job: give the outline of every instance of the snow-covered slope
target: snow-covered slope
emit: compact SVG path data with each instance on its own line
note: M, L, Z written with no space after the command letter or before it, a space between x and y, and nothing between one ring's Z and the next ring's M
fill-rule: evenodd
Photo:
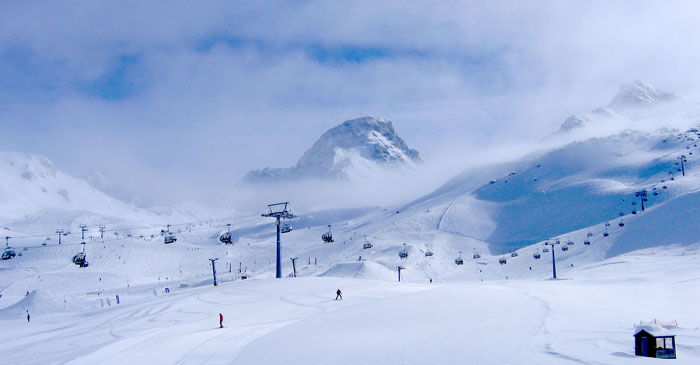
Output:
M267 168L249 172L242 181L250 183L257 182L274 182L282 180L299 179L337 179L341 180L366 178L372 176L377 170L409 166L421 161L417 150L410 149L398 135L394 129L391 121L372 117L365 117L346 121L324 133L303 155L294 167L286 168Z

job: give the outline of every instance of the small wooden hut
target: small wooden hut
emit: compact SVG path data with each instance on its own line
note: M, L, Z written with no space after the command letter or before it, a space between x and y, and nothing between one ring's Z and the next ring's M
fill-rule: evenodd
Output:
M675 338L677 336L665 328L658 325L648 324L636 327L634 332L635 342L635 355L656 358L676 359Z

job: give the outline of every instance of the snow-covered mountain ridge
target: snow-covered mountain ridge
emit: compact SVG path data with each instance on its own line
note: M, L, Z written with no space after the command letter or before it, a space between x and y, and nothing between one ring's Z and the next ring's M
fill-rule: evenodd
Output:
M281 180L298 179L328 179L347 180L362 179L372 176L374 171L404 167L413 165L421 161L417 151L408 147L402 138L398 136L391 121L379 118L369 117L363 117L346 121L324 133L302 156L295 166L287 168L269 168L251 171L243 178L244 182L252 183L257 182L276 182Z

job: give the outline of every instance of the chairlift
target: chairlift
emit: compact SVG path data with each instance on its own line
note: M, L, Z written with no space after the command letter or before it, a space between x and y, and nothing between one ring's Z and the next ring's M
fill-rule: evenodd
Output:
M15 250L11 247L6 247L3 253L2 254L2 260L8 260L13 258L17 255L16 254Z
M463 265L463 263L464 263L461 255L461 251L460 250L459 255L455 260L455 264L458 265Z
M546 248L543 248L542 252L547 253L545 252L549 252L549 249L545 247Z
M373 247L372 243L368 240L367 241L367 237L365 234L364 238L365 238L363 245L363 249L369 249Z
M499 260L499 264L503 265L508 263L507 262L507 261L505 257L501 257Z
M481 258L480 254L478 253L474 253L473 255L473 259L477 259Z
M81 243L82 247L82 252L75 254L72 259L72 263L82 268L90 266L88 262L87 262L85 250L86 245L86 241Z
M425 256L428 257L432 257L434 255L433 251L432 251L429 249L427 249L426 253L425 251Z
M609 233L608 232L604 232L603 235L604 237L608 237L609 235Z
M539 254L539 249L533 254L533 258L536 259L540 259L541 257L540 252Z
M619 215L621 217L625 215L624 212L620 212Z
M569 240L565 243L568 245L574 245L574 242L570 240Z
M654 191L653 194L653 195L658 196L658 191Z
M608 223L607 221L605 224L605 227L609 227L610 225L609 221Z
M518 253L516 252L512 252L510 256L513 257L517 257L518 255Z
M399 251L398 256L402 259L404 259L408 257L408 253L405 242L403 245L404 247L403 249Z
M169 244L173 243L177 241L177 238L174 232L165 232L164 235L164 244Z
M634 215L638 214L637 213L636 209L635 211L634 209L631 213Z
M561 249L562 247L562 251L568 251L568 246L562 246Z
M225 232L220 235L219 240L222 243L227 244L231 244L232 242L232 236L230 232Z
M661 187L663 188L661 189L667 189L667 186L665 185Z
M618 223L619 227L623 227L624 226L624 222L621 221Z
M292 231L293 229L293 228L290 224L286 223L281 226L280 231L282 233L288 233Z
M329 223L328 228L329 228L328 232L324 233L321 237L324 243L330 243L334 242L331 230L331 226Z
M587 237L592 237L593 235L593 233L589 231L587 234Z
M589 245L592 243L588 240L585 240L584 243L584 245Z
M2 255L2 260L8 260L13 258L17 255L16 254L15 250L11 247L9 245L9 236L5 236L6 242L6 247Z

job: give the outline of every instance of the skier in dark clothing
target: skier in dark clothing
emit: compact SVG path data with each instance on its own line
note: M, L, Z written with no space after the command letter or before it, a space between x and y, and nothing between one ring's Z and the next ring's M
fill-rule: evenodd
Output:
M219 314L220 322L220 328L223 328L223 316L220 312Z
M28 324L30 321L30 315L28 311L27 312L27 318Z
M338 300L339 297L341 301L342 299L343 301L343 292L339 291L341 290L339 288L338 291L335 292L335 300Z

